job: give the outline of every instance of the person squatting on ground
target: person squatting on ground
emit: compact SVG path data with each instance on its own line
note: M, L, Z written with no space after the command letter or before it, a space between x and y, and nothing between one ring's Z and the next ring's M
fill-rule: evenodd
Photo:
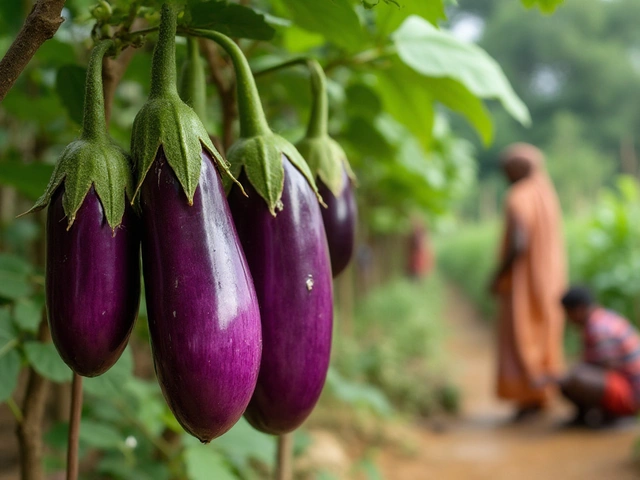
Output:
M553 379L559 385L564 397L576 406L577 412L572 424L600 427L622 417L634 415L640 411L640 335L628 320L616 313L596 304L589 290L582 287L572 287L561 299L569 322L581 329L582 339L582 360L564 375Z
M538 378L560 374L563 365L562 343L564 316L558 300L566 288L566 265L561 223L561 211L555 190L545 171L543 155L535 146L519 143L506 148L501 158L502 168L510 184L505 207L505 227L499 264L490 287L491 291L498 298L498 361L497 396L513 402L517 409L515 420L521 420L543 410L555 390L552 384L541 385L536 382Z

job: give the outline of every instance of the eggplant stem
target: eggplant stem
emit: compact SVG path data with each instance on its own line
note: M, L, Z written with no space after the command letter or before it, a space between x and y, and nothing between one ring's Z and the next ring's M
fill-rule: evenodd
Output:
M306 56L295 57L282 63L261 70L254 73L255 78L260 76L287 68L299 65L303 65L307 67L310 75L312 100L311 112L306 135L307 138L321 137L328 135L328 101L325 72L317 60Z
M173 95L177 96L176 71L175 40L177 25L177 13L176 8L169 3L162 4L161 15L161 20L157 44L152 57L152 74L149 98L159 98Z
M105 108L103 92L102 67L103 58L106 53L115 43L111 40L105 40L98 43L92 51L87 70L84 108L83 115L82 138L96 140L101 139L105 139L107 135L107 128L105 116Z
M72 383L71 401L67 453L67 465L66 480L78 480L79 463L78 456L79 438L82 409L83 394L82 387L82 377L74 372Z
M248 62L240 47L231 39L225 35L215 31L195 29L187 32L192 35L213 40L225 50L231 59L236 73L237 98L240 127L240 137L248 138L271 134L261 102L255 81Z
M292 468L293 446L293 433L286 433L288 434L283 434L278 437L276 472L275 480L292 480Z

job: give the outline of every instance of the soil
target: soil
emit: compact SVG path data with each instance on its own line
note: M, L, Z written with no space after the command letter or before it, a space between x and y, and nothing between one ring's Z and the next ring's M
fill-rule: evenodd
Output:
M386 480L457 479L472 480L533 479L628 480L640 478L640 464L634 463L633 448L640 437L640 432L633 421L605 431L561 428L560 424L572 415L569 406L558 400L544 416L523 424L514 424L510 420L513 414L508 405L498 402L493 393L495 364L492 332L468 303L457 292L451 291L446 321L450 329L447 344L447 358L451 359L451 373L461 389L463 403L461 414L457 419L436 419L423 426L404 425L399 433L404 439L402 448L386 448L378 453L376 461Z

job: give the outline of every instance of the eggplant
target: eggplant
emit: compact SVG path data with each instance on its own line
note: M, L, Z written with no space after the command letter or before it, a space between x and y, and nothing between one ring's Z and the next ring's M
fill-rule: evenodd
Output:
M163 4L158 42L153 54L151 91L149 98L134 120L131 148L137 177L136 197L140 202L143 272L153 359L158 380L169 407L185 430L205 443L229 430L242 416L256 385L262 345L259 307L251 276L234 225L218 170L230 177L227 165L213 145L197 114L179 98L176 86L175 56L176 8L169 4Z
M137 315L140 294L138 221L129 201L132 193L133 183L130 157L108 136L104 112L102 73L102 58L114 44L110 39L98 43L92 52L87 71L82 133L79 138L66 147L58 161L46 190L30 211L36 211L48 206L46 239L47 247L45 294L48 317L53 342L62 358L76 374L92 377L104 373L117 361L125 347Z
M322 215L326 233L330 255L332 272L334 278L338 276L348 265L353 255L355 239L355 232L357 213L357 206L353 189L353 183L343 168L343 177L344 185L342 191L338 196L334 196L330 189L320 178L317 182L319 191L328 208L322 209Z
M282 196L282 209L275 217L270 213L267 205L243 175L239 180L245 187L248 198L235 185L230 193L229 202L233 216L253 278L260 305L263 341L263 355L256 389L244 417L258 430L272 434L282 434L294 430L308 417L317 402L325 382L330 356L332 329L332 285L327 244L318 201L304 176L283 155L284 171L284 186Z
M61 357L70 368L81 376L94 377L107 371L118 359L125 348L137 314L140 295L139 256L139 240L136 216L131 207L127 207L121 222L114 232L107 223L102 205L93 187L88 192L72 226L68 230L63 203L65 188L61 185L52 196L47 214L46 302L52 339Z
M307 162L316 180L319 192L326 205L322 212L330 252L333 278L337 277L347 266L351 260L354 248L357 219L357 207L354 194L355 176L349 164L346 154L340 145L328 134L328 100L325 74L319 63L313 59L302 58L296 62L303 62L309 70L311 83L312 107L305 137L299 141L296 146Z
M258 304L248 267L239 243L221 182L208 152L203 152L200 180L190 207L178 180L161 150L140 190L143 270L153 357L159 383L169 406L179 422L190 433L205 443L229 430L243 414L256 385L261 351L261 334Z

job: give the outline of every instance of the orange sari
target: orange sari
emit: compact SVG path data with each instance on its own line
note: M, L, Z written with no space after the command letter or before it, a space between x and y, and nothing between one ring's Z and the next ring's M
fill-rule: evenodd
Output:
M542 154L534 146L518 144L508 149L506 161L511 157L529 163L529 175L511 186L506 201L506 214L507 218L502 251L502 258L507 254L507 242L515 223L524 230L527 242L524 253L515 259L510 269L502 279L499 291L498 347L498 370L497 393L500 398L511 400L522 406L543 405L552 393L551 388L540 389L533 386L534 381L544 375L559 374L563 364L562 343L564 317L560 300L566 285L566 273L564 245L562 234L561 211L554 188L544 169Z

